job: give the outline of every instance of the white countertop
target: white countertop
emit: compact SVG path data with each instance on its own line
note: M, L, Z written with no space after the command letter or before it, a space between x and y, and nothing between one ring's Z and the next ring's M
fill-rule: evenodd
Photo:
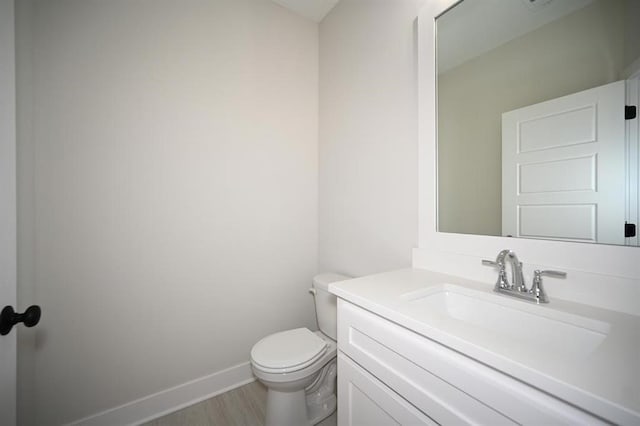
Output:
M328 289L337 296L442 344L612 422L622 424L640 424L640 317L551 298L550 304L540 305L493 293L493 284L475 282L462 278L419 269L405 269L333 283ZM518 302L524 311L549 317L557 313L573 315L609 325L605 339L590 353L569 356L561 347L524 347L514 340L507 339L456 320L435 315L415 315L406 309L407 293L427 291L443 284L451 284L488 295L510 299L507 303Z

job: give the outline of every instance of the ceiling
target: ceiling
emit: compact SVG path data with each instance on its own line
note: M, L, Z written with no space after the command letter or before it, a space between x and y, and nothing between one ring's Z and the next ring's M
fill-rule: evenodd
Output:
M470 59L478 56L503 44L573 12L590 4L592 0L474 0L464 2L451 9L437 19L438 53L438 66L439 72L444 72Z
M271 0L274 2L300 15L310 19L316 22L320 22L339 1L340 0Z

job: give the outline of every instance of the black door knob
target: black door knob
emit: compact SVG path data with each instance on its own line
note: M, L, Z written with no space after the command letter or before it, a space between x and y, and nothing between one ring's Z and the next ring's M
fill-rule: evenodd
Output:
M41 308L36 305L32 305L21 314L15 312L12 306L5 306L0 314L0 335L5 335L9 333L14 325L22 321L26 327L32 327L39 323L41 315Z

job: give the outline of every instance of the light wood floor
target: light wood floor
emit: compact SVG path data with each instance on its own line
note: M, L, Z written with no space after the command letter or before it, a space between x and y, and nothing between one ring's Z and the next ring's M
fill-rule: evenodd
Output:
M266 399L266 388L260 382L256 381L170 414L147 423L142 426L264 426ZM317 426L336 426L336 412L322 422Z

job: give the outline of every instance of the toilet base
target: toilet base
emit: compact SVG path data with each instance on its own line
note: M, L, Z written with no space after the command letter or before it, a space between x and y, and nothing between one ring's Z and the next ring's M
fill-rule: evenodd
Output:
M337 364L335 357L328 362L323 367L316 375L308 378L308 385L302 389L296 390L303 380L276 384L263 379L263 383L267 384L267 401L266 426L310 426L315 425L334 413L337 406L336 387Z
M265 426L312 426L317 424L334 413L337 406L336 395L330 395L326 400L319 404L309 405L305 403L306 397L304 390L295 392L281 392L269 389L267 395L267 412L265 422Z
M267 396L267 410L265 422L265 426L311 426L307 416L306 397L304 389L293 392L283 392L271 389L268 389Z
M321 405L307 406L308 411L308 415L309 421L311 425L315 425L319 423L323 420L331 415L335 412L337 405L336 395L332 395Z
M337 365L336 359L333 359L323 368L321 373L318 377L315 382L310 385L306 390L306 396L307 414L311 424L315 425L331 415L336 409L336 387Z

